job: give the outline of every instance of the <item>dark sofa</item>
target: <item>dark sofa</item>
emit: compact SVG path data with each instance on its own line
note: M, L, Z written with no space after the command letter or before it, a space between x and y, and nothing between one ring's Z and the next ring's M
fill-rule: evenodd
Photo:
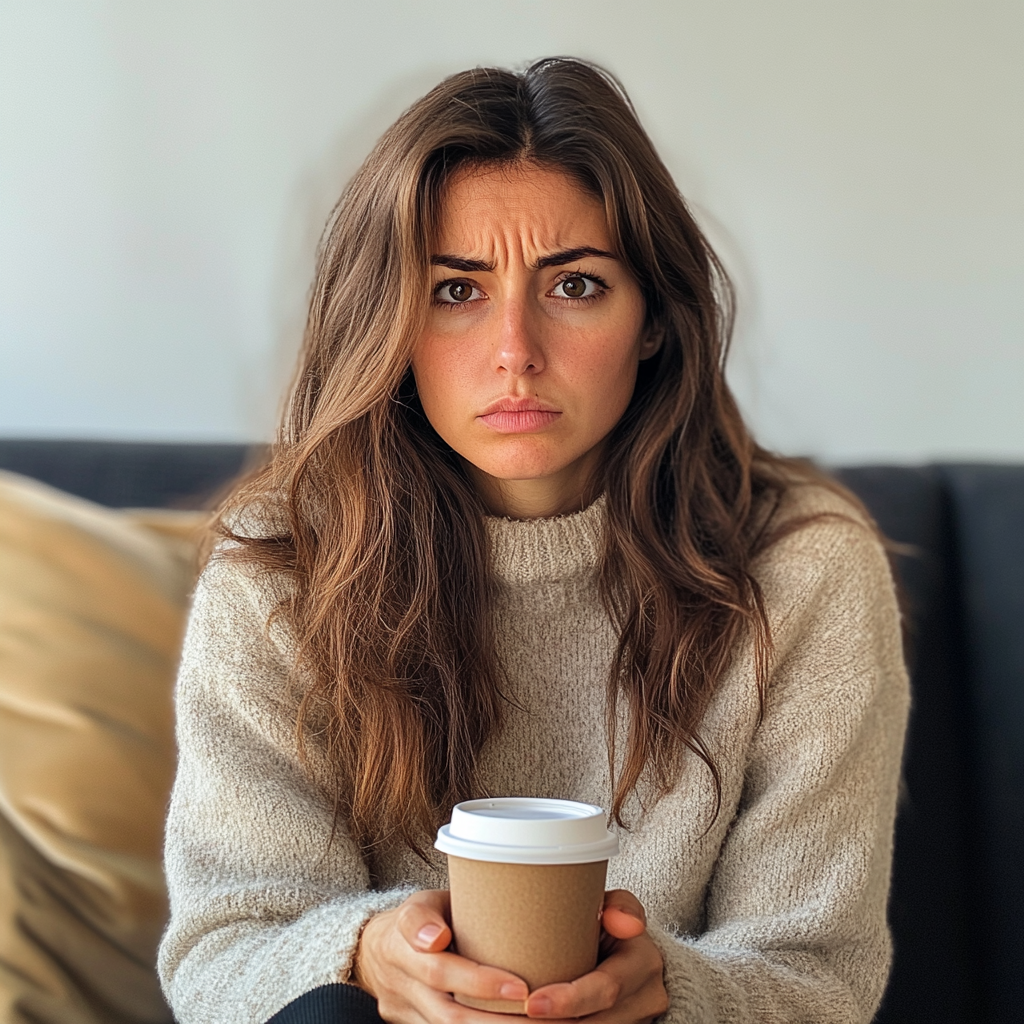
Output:
M842 468L835 474L864 500L887 535L902 546L896 563L909 610L909 648L914 700L898 822L890 915L896 948L892 978L877 1021L892 1024L1000 1024L1024 1020L1024 466L980 465ZM154 444L0 440L0 465L109 506L199 507L245 464L250 451L242 445Z

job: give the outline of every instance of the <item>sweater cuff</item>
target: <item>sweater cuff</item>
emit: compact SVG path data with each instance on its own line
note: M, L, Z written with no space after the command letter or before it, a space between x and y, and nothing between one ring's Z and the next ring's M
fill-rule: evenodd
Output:
M720 965L709 962L709 958L692 947L687 940L655 921L648 920L647 933L662 954L664 964L663 977L669 1001L668 1011L659 1019L665 1024L717 1024L721 1021L744 1020L744 1008L736 999L735 986L730 985Z
M382 891L365 891L324 902L289 923L255 922L250 920L230 928L209 931L165 979L165 992L178 1020L217 1021L226 1024L261 1024L306 992L348 979L359 934L370 916L396 907L415 890L404 887Z
M272 981L263 973L250 979L253 989L258 991L262 983L267 985L266 998L256 1000L249 1010L250 1019L265 1021L303 994L319 987L349 980L360 933L371 916L398 907L415 889L403 887L381 891L368 891L355 896L348 896L322 905L288 928L295 931L289 943L291 956L286 956L284 949L266 950L276 961L278 976Z
M396 908L416 890L410 887L402 887L387 890L369 892L348 906L336 938L340 960L335 967L335 975L328 982L352 983L352 974L354 969L356 953L363 929L372 916Z

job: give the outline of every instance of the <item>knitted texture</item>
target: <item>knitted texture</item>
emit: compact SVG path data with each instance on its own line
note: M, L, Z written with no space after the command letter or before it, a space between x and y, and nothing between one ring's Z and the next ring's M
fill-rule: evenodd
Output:
M751 642L741 642L704 718L700 732L721 773L722 805L718 817L709 770L696 757L684 757L673 792L658 801L644 781L627 804L621 855L609 864L609 888L629 888L647 908L650 934L664 955L670 1024L870 1022L884 987L891 952L885 918L897 784L908 697L893 584L882 546L842 499L817 487L801 487L788 498L781 514L839 513L803 526L762 554L755 570L765 595L774 643L764 715L759 715ZM446 887L445 859L434 851L426 864L404 848L388 850L371 872L340 829L331 844L332 804L299 764L295 740L296 684L287 683L295 649L279 620L266 624L280 593L264 575L215 558L197 585L177 691L180 763L168 818L166 860L172 916L160 950L160 975L179 1024L262 1024L293 999L318 986L348 980L359 931L370 915L399 904L412 889ZM617 638L596 590L605 514L601 499L578 515L528 522L488 519L496 599L495 636L511 697L503 727L482 751L478 794L552 796L610 805L611 787L606 729L607 682ZM615 718L625 727L628 710L619 706Z

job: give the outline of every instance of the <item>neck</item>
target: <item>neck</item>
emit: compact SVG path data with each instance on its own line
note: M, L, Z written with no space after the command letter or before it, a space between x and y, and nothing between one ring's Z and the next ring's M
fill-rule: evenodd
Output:
M597 497L596 472L598 453L591 453L557 473L542 477L518 480L493 477L467 462L466 469L488 512L492 515L521 520L549 518L578 512L585 508Z

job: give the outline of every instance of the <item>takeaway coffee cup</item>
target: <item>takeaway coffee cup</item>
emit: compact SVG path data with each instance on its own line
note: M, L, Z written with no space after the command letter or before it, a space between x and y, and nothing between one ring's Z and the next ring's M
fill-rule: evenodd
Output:
M566 800L515 797L465 801L455 806L450 824L440 827L435 847L448 855L452 924L456 951L475 962L503 968L524 979L531 991L551 983L571 981L592 970L597 962L601 914L608 858L618 853L618 840L606 827L605 812L598 806ZM525 1014L524 1002L480 999L456 995L458 1001L471 1007L505 1013Z

